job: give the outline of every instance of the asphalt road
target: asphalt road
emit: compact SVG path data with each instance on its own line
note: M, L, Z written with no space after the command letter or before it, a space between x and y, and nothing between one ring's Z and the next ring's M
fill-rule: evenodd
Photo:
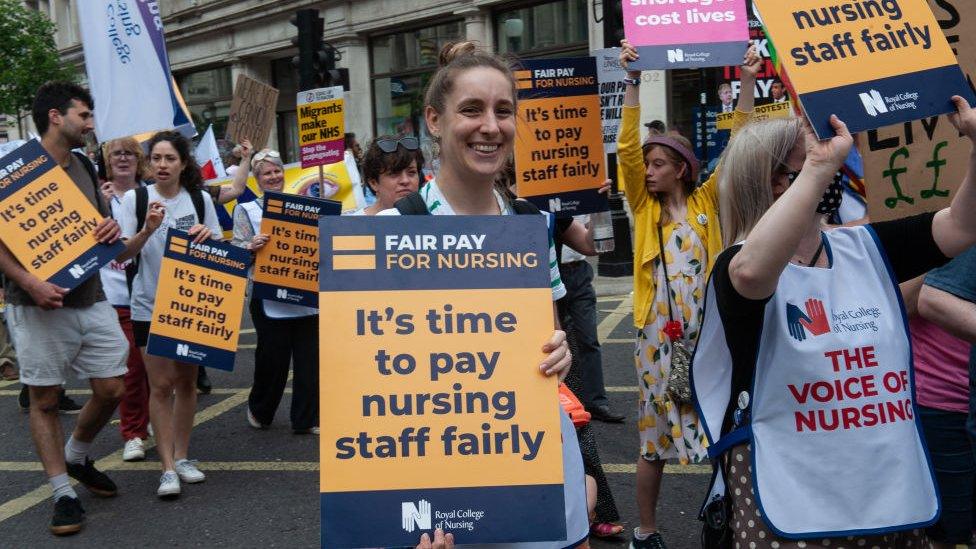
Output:
M272 429L260 432L247 426L244 407L253 372L254 333L248 329L242 334L236 368L232 373L211 370L214 393L200 396L190 455L207 475L205 484L183 485L183 494L176 501L162 501L155 496L159 475L158 457L151 449L145 462L127 463L121 460L122 441L116 420L102 432L93 445L92 455L121 488L118 497L98 500L82 488L78 490L88 515L84 531L74 537L56 538L47 532L52 510L50 490L31 443L26 414L19 410L16 397L20 386L15 382L0 382L0 536L0 547L318 547L319 541L318 436L292 434L286 417L291 394L286 394ZM638 444L636 429L636 383L632 357L633 335L629 298L623 294L599 297L600 326L606 383L613 408L629 415L622 425L594 424L602 459L626 528L624 538L592 541L594 549L626 547L637 519L634 473ZM659 526L670 548L698 548L698 523L695 516L708 479L708 466L667 467L659 510ZM68 384L71 396L82 403L87 397L86 385L75 381ZM74 425L74 416L61 416L67 432Z

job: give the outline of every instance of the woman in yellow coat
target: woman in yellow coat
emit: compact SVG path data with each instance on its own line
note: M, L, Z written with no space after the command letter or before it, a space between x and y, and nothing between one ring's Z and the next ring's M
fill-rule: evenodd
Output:
M677 405L667 394L666 388L671 362L672 341L683 340L691 350L697 338L702 314L705 283L714 259L723 249L718 216L718 189L715 175L698 187L698 162L687 139L677 135L651 136L642 145L639 133L640 106L638 89L641 71L628 71L617 155L625 191L634 218L634 321L637 332L635 359L641 396L638 420L641 445L637 468L637 495L640 519L631 544L631 549L657 549L665 547L656 525L656 507L665 460L678 459L681 464L701 462L707 457L706 438L691 403ZM744 57L741 80L744 93L740 93L733 123L734 130L746 122L753 107L755 79L762 60L751 46ZM637 59L637 51L624 39L620 56L622 66Z

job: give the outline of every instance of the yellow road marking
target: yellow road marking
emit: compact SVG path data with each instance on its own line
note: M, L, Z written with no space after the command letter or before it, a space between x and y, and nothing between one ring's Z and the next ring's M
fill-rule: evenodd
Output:
M0 381L0 388L5 387L7 387L15 384L19 384L19 380L16 380L12 381Z
M597 298L597 302L600 303L610 302L622 300L627 298L627 295L609 295L607 296L602 296Z
M635 386L608 386L604 388L608 392L637 392L638 388Z
M632 295L628 295L618 304L614 311L608 314L599 324L597 328L599 341L603 341L609 338L610 333L627 317L632 307Z
M635 341L634 339L618 338L610 338L603 340L601 340L601 344L623 344L634 345Z
M691 464L687 465L671 464L666 464L663 471L668 474L711 474L712 470L710 465L702 464ZM636 474L636 463L628 464L603 464L603 468L606 474Z
M26 511L32 507L50 499L51 490L49 485L45 483L30 492L19 497L0 504L0 523L5 521ZM236 392L227 398L202 410L195 415L194 425L198 425L214 418L247 401L248 389L243 389ZM118 470L124 463L121 458L122 450L119 450L109 455L96 461L97 468L102 471ZM146 450L156 445L154 439L146 442ZM72 480L72 485L77 485L77 481Z
M256 348L256 344L239 344L237 349L254 349Z
M255 333L255 329L253 328L245 328L247 329L242 329L240 330L240 334L246 334Z

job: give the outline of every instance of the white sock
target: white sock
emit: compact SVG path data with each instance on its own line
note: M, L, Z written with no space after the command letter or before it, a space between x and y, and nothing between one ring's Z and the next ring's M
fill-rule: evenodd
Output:
M71 486L67 473L63 473L49 478L49 483L51 484L53 492L53 498L55 502L62 497L67 496L77 499L77 494Z
M636 527L635 529L634 527L634 538L638 540L645 540L654 532L642 533L640 527Z
M83 464L91 446L91 442L82 442L77 440L72 436L71 436L65 447L65 459L67 463Z

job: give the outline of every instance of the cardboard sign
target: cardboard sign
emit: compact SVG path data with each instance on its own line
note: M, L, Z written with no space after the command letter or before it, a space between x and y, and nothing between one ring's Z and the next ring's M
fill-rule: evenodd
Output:
M528 60L523 62L524 70L515 71L519 90L517 129L515 148L515 165L518 194L540 208L561 217L608 210L607 198L597 192L606 178L600 101L594 58L580 58Z
M330 314L320 316L321 390L321 506L322 548L415 546L421 534L439 527L454 534L457 544L560 540L566 537L559 410L556 378L539 375L540 344L552 336L553 322L548 266L548 234L543 216L354 216L321 218L321 307Z
M867 193L868 215L872 221L883 221L941 209L948 206L966 174L969 167L971 143L959 135L945 115L873 130L861 137L860 145L864 161L864 171ZM970 81L976 69L976 4L962 0L931 0L930 4L949 43L953 45L962 69Z
M835 113L853 133L954 111L949 97L959 94L976 103L976 96L968 85L951 49L925 0L897 0L854 2L842 0L753 0L772 40L784 68L818 137L825 139L834 135L828 120Z
M38 140L31 140L0 159L0 239L24 268L39 278L64 288L73 289L98 272L101 267L116 258L126 247L120 240L110 245L99 244L94 235L94 230L103 218L70 177L51 157ZM94 186L98 182L86 182Z
M622 0L625 36L636 47L641 58L629 65L635 70L697 68L731 65L741 62L748 38L748 20L745 0L721 0L714 2L696 2L649 0Z
M264 203L261 232L270 236L269 242L256 254L253 275L253 293L254 297L313 308L318 307L319 243L318 227L320 215L340 215L342 208L341 202L269 192L264 195Z
M160 268L159 280L146 352L153 355L224 370L232 371L238 343L250 255L246 250L230 244L212 240L199 244L194 244L186 232L173 229L167 231L167 242Z
M228 118L226 138L234 143L238 143L244 139L249 139L253 146L253 150L260 151L265 147L274 124L279 91L275 88L240 73L237 80Z
M617 153L617 139L622 118L622 107L624 103L624 94L626 86L622 80L626 76L626 72L619 63L619 48L608 48L597 50L593 53L597 66L603 135L604 153Z
M342 161L344 154L344 107L343 90L341 86L298 92L297 102L300 155L302 168L331 164Z
M775 118L787 118L793 116L793 111L791 102L787 101L780 103L770 103L760 106L754 108L750 121L751 122ZM722 113L717 115L717 128L720 130L731 130L733 125L734 113Z

